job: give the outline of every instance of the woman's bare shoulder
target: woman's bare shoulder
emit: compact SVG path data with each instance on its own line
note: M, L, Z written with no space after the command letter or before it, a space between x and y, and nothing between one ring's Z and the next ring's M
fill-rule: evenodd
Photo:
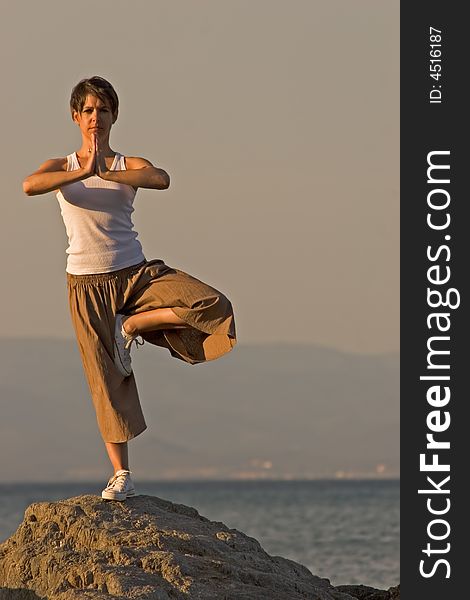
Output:
M62 170L67 171L67 157L61 157L59 158L53 158L49 159L42 163L38 169L37 169L36 173L47 172L53 172Z
M144 158L140 157L129 156L125 156L126 167L129 169L139 169L144 167L149 166L153 167L154 166L151 162Z

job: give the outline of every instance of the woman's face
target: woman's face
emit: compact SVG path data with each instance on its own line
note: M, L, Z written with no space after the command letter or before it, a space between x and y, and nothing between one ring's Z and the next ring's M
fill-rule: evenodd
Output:
M108 102L104 102L96 96L88 95L85 101L82 111L73 113L73 120L78 124L83 135L91 140L92 134L98 135L98 139L108 139L111 128L116 119L112 113L111 108Z

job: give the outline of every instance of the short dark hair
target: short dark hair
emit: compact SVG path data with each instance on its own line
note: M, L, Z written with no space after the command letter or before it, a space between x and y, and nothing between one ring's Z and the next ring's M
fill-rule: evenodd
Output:
M81 113L83 109L87 96L90 95L97 97L104 102L108 102L111 108L112 114L117 118L119 103L118 97L112 85L105 79L99 76L94 76L90 78L82 79L72 90L70 101L70 108L73 116L74 111Z

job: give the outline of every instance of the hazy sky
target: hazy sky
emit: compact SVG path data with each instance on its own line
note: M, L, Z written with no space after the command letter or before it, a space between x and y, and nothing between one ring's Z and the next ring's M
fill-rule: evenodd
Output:
M0 30L3 81L1 162L3 170L2 269L2 336L73 336L66 300L65 271L67 241L56 197L52 194L28 198L21 191L21 180L47 158L66 155L79 147L79 135L70 118L68 104L71 88L81 78L99 74L111 80L120 96L121 110L111 137L111 147L125 154L143 156L169 172L172 182L169 191L138 191L133 219L147 258L161 258L169 265L188 272L223 291L233 302L240 343L280 341L313 343L359 353L399 351L399 0L200 0L189 2L103 0L74 2L24 2L3 2Z

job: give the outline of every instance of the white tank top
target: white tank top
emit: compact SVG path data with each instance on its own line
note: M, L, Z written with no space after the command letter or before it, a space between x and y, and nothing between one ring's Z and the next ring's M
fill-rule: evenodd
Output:
M66 251L68 255L66 271L75 275L106 273L137 264L145 260L140 243L134 230L131 215L134 210L133 203L136 191L132 186L105 180L96 175L86 179L62 186L56 194L67 233L69 245ZM110 170L126 170L125 157L117 152ZM78 170L80 166L75 152L67 156L67 171Z

